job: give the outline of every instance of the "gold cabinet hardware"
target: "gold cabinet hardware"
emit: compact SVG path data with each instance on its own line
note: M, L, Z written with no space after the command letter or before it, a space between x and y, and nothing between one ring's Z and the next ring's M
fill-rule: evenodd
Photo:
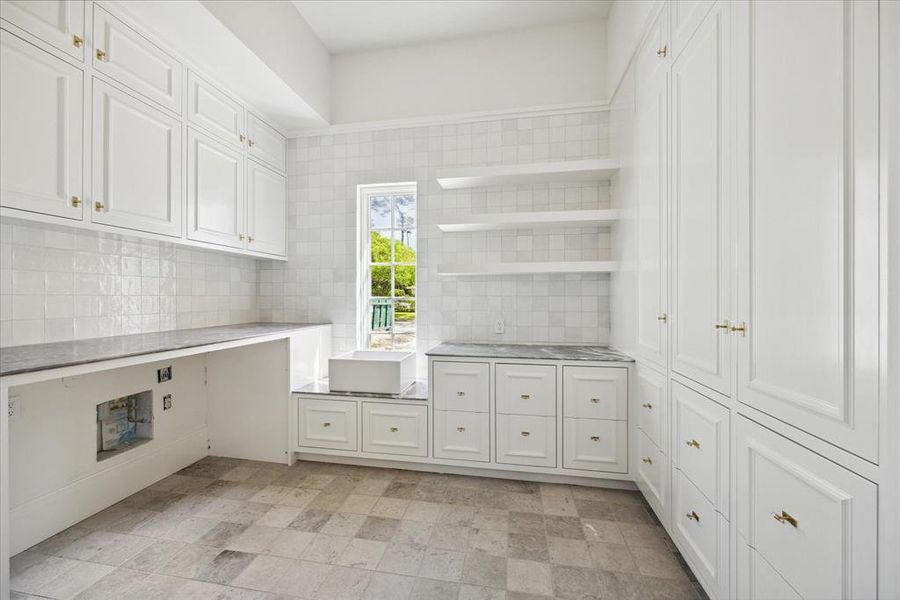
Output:
M94 209L96 212L100 212L104 210L105 206L104 204L98 201L94 203Z
M242 233L238 235L240 241L243 241L245 239L245 235Z
M458 426L457 429L457 431L461 433L464 432L465 432L466 428L462 426Z
M251 147L255 145L255 142L251 139L248 138L248 143Z
M71 199L71 206L73 207L77 207L81 206L81 201L80 197L76 196L72 196Z
M254 237L252 236L248 236L248 241L249 243L253 243L254 241Z
M397 432L399 430L398 427L390 427L390 431L393 432Z
M83 38L76 34L74 34L73 37L73 45L78 48L81 48L83 44Z
M522 431L521 434L523 437L527 437L530 436L530 432L526 431Z
M239 141L242 143L247 139L245 135L246 134L240 133L239 136Z
M664 46L656 51L657 55L661 58L663 58L667 56L667 45L664 45Z
M464 391L457 391L456 394L459 397L464 397L466 394L466 392Z
M526 400L532 399L530 394L523 394L520 397L521 399Z
M747 328L745 323L742 322L740 325L736 326L731 326L730 328L733 333L740 333L741 336L745 336Z
M730 324L728 320L725 320L720 323L716 323L714 326L715 329L718 330L722 329L727 331L729 328Z
M693 439L686 442L686 446L692 447L698 449L700 448L700 444L697 440Z
M105 51L101 49L97 49L96 52L96 58L101 61L105 61L107 55Z
M590 398L590 402L596 404L600 402L600 399L595 397L591 397L593 398Z
M641 405L644 409L645 408L649 410L652 410L653 406L652 403L645 403Z
M664 313L660 313L657 317L657 320L663 322L667 322L668 317L667 313L662 312Z
M653 462L651 458L647 457L646 457L642 459L643 462L647 464L652 464Z
M695 521L697 522L701 521L699 516L696 512L692 510L692 511L686 514L687 518Z
M778 514L773 514L773 518L777 521L781 523L787 523L796 528L798 527L798 523L797 519L788 513L783 510L780 515Z
M590 436L591 441L596 442L598 442L600 438L598 437L600 436Z
M326 428L331 426L331 422L324 422L323 425L323 427L327 427Z

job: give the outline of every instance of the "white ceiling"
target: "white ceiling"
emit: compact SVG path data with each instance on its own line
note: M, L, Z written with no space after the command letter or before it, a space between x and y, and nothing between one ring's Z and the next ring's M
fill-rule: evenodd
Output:
M439 40L453 39L499 31L603 18L607 15L613 0L324 0L293 0L294 5L331 53L336 54L371 49L403 46Z

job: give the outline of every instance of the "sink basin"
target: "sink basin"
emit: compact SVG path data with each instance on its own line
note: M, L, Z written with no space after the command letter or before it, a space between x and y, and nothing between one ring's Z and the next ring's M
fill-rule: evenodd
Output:
M329 358L329 389L333 391L357 392L400 395L415 382L416 360L415 353L376 351L355 351Z

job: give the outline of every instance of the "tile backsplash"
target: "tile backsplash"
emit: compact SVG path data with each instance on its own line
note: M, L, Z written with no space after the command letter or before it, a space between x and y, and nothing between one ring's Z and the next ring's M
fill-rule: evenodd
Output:
M4 219L0 223L0 345L6 346L254 321L258 320L257 301L257 268L255 259L234 256L212 251L196 250L168 243L64 227Z

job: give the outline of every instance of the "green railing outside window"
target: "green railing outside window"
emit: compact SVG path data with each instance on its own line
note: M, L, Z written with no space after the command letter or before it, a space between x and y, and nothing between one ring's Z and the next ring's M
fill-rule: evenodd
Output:
M392 301L389 299L373 299L371 307L371 331L386 330L390 330L393 321L392 314Z

